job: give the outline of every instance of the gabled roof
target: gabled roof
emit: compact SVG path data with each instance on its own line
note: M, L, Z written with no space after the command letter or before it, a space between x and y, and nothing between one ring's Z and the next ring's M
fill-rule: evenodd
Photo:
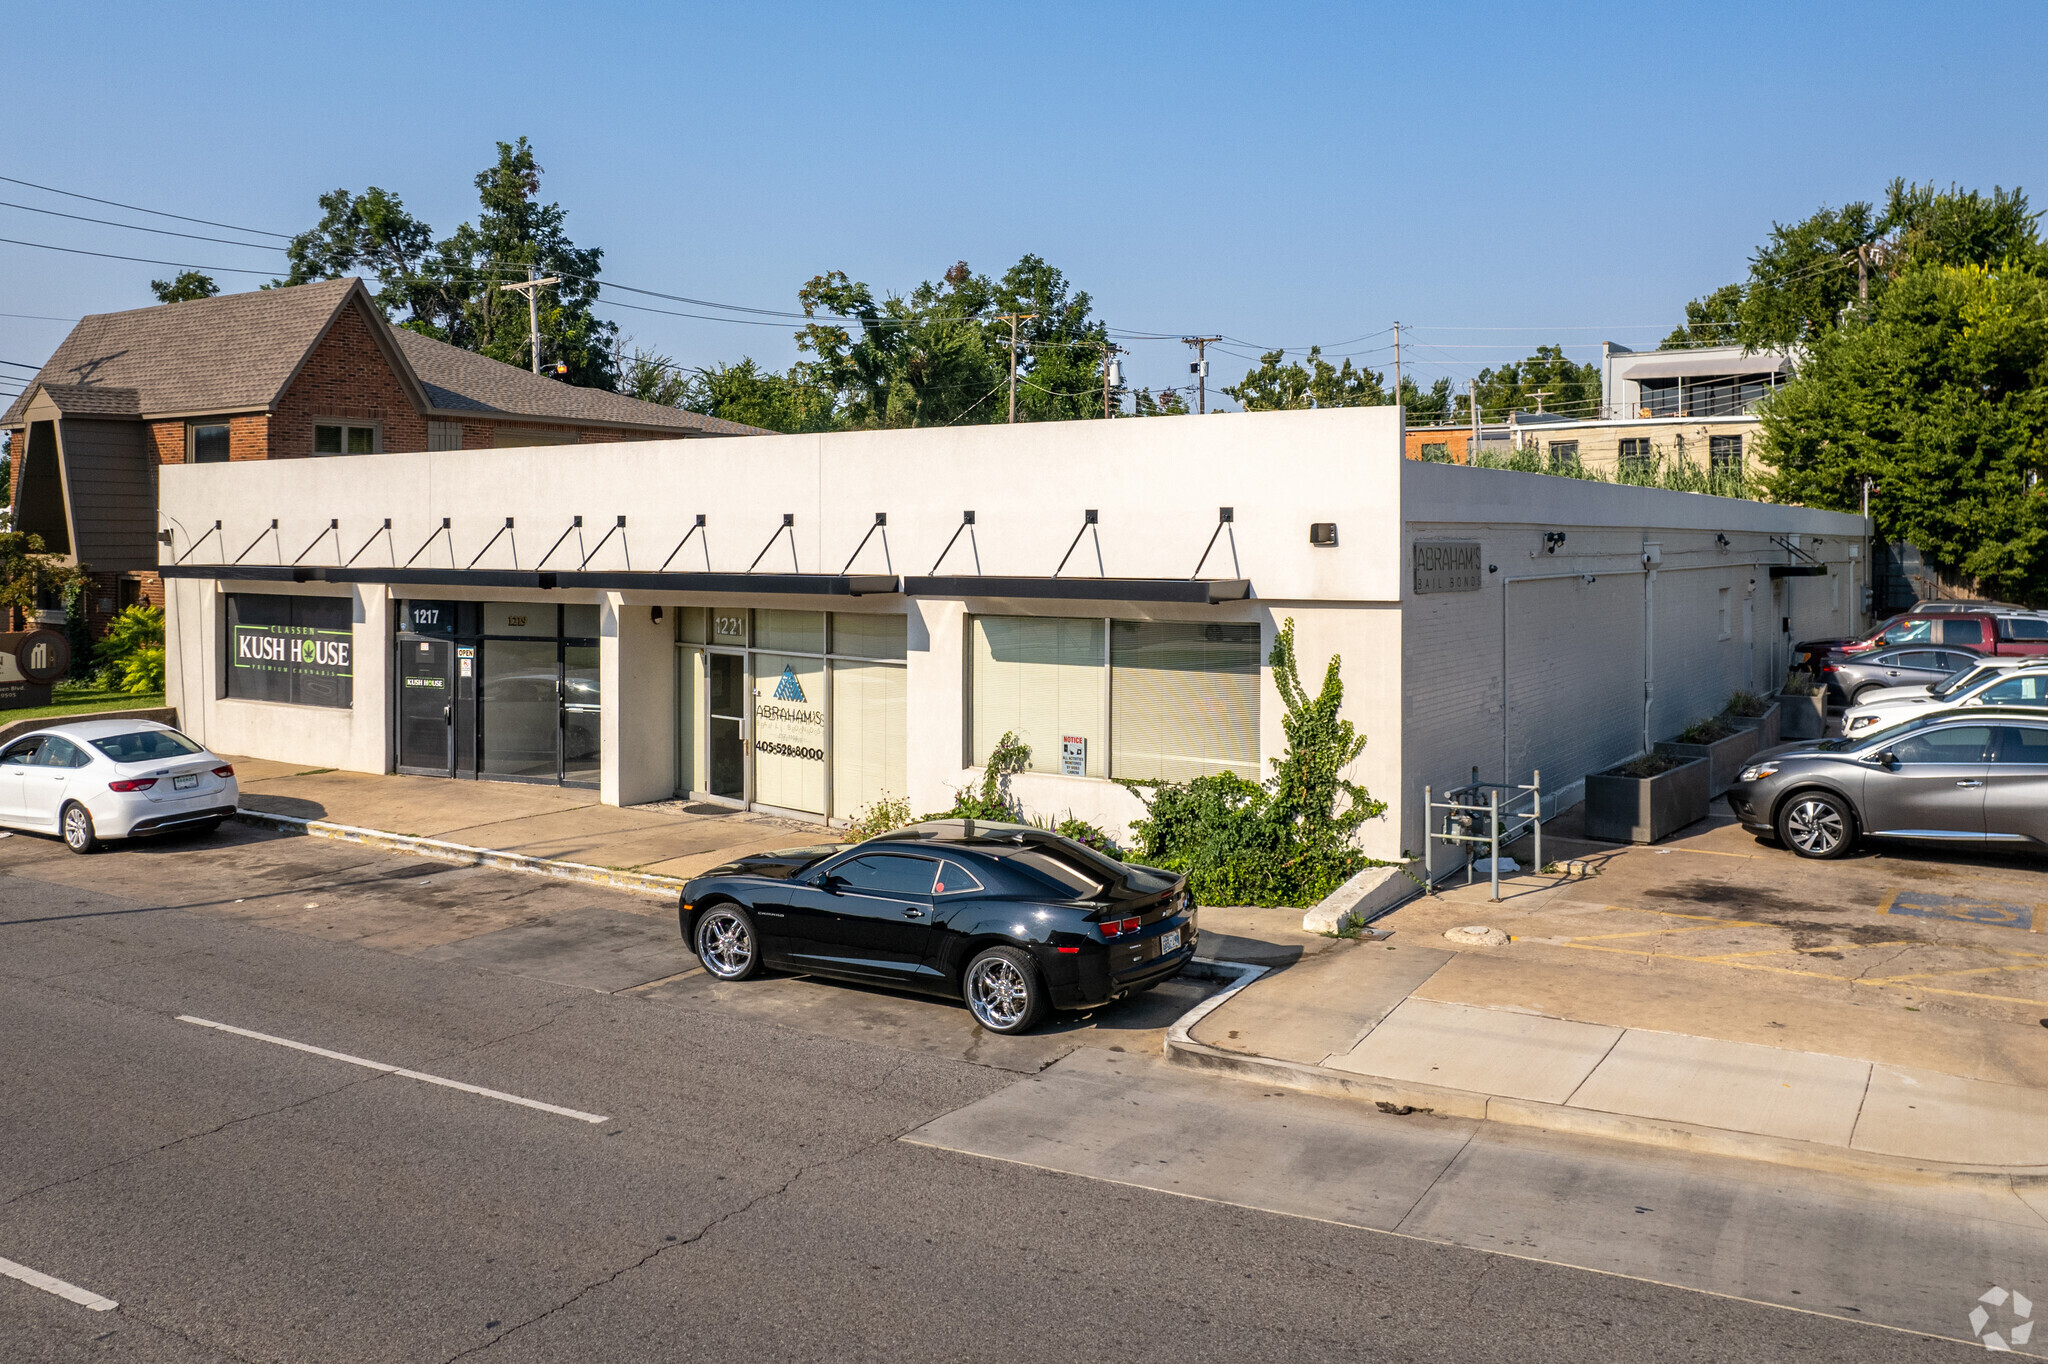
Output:
M359 281L345 279L295 287L230 295L82 318L27 388L0 417L0 425L18 422L37 387L126 389L134 394L132 410L104 415L165 416L268 409Z
M317 343L352 297L357 298L390 365L422 411L436 415L520 419L705 435L766 434L757 428L593 389L571 386L384 323L360 280L349 278L84 317L27 387L0 416L0 426L19 426L36 392L46 392L66 415L159 418L267 410L275 406Z
M730 435L766 434L757 428L600 390L565 384L399 327L389 332L421 381L436 414L523 418L557 422L580 422L641 428L660 427L691 433Z

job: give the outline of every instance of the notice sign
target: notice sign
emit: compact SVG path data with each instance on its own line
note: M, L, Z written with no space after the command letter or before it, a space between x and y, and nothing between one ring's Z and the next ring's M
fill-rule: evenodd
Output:
M1478 542L1418 542L1413 543L1413 590L1417 595L1437 593L1479 591L1483 574L1481 546Z
M1069 736L1062 736L1061 747L1061 771L1063 775L1080 777L1086 775L1087 743L1085 736Z

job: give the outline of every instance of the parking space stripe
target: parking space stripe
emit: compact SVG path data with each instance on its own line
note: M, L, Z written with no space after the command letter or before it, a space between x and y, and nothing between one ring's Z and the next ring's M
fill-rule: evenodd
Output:
M195 1017L180 1015L176 1020L378 1071L595 1124L611 1121L607 1116L593 1114L363 1058L287 1039Z
M118 1303L87 1290L0 1257L0 1274L63 1298L93 1311L108 1311L117 1307Z

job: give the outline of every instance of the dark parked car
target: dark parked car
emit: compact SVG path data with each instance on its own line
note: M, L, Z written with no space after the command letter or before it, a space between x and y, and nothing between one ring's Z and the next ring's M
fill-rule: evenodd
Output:
M1818 674L1826 662L1839 661L1838 655L1858 655L1882 648L1911 645L1961 647L1986 656L2048 654L2048 615L1989 604L1969 604L1969 609L1957 609L1964 604L1948 603L1916 608L1912 613L1892 618L1861 638L1802 641L1793 646L1805 670Z
M1847 854L1862 837L1900 838L1966 846L2012 846L2048 850L2048 709L1987 713L1978 708L1926 716L1865 735L1782 746L1766 752L1742 771L1727 797L1738 821L1753 832L1777 837L1802 858L1835 858Z
M1182 875L1115 861L1056 833L1013 824L943 819L912 826L854 846L794 849L738 859L686 883L679 903L682 933L710 975L742 981L767 966L963 998L982 1026L998 1034L1028 1030L1051 1009L1087 1009L1173 978L1192 960L1197 937L1196 909Z
M1820 673L1830 693L1844 705L1857 705L1865 694L1889 688L1937 684L1958 671L1975 666L1982 657L1974 651L1957 648L1938 649L1912 646L1888 648L1855 655L1832 654Z

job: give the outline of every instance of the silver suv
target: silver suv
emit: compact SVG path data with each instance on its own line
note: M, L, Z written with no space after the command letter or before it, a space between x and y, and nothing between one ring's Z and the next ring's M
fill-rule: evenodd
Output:
M1764 753L1741 773L1727 796L1738 822L1755 833L1777 837L1797 855L1808 858L1841 858L1864 836L1934 841L1949 845L2048 848L2048 709L1978 709L1929 714L1865 735L1782 746Z

